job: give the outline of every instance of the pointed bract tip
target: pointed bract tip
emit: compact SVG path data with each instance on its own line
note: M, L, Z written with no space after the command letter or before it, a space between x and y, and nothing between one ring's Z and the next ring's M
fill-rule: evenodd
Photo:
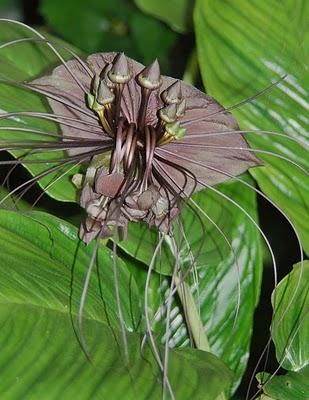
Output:
M119 53L115 58L112 67L108 73L108 76L110 80L114 83L120 84L124 84L128 82L131 78L132 74L130 70L127 58L124 53Z
M185 115L186 107L186 101L187 100L183 99L177 104L176 110L176 114L177 118L180 118L184 116Z
M164 91L163 91L161 96L162 96L163 101L168 104L178 104L182 101L181 84L178 80L175 82Z
M116 85L115 83L111 81L108 75L111 70L113 66L111 63L109 64L107 64L103 69L100 75L101 77L104 81L107 86L111 89L113 89Z
M101 80L98 88L97 95L97 102L102 105L106 105L111 103L113 102L115 98L115 94L110 90L106 83L102 80Z
M171 104L167 106L161 109L160 108L159 114L160 118L165 122L168 123L172 123L176 121L176 118L177 108L176 104Z
M95 74L92 81L92 92L95 96L97 93L97 92L100 82L100 76L97 74Z
M146 67L138 74L137 79L138 83L143 87L152 90L157 89L161 86L162 82L162 79L160 71L160 67L159 63L157 59L155 59L153 63Z

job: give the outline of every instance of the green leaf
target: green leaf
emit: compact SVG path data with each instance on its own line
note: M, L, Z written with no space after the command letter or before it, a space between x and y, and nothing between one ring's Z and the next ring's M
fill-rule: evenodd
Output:
M139 334L135 332L140 317L138 292L134 279L121 260L117 259L118 281L126 327L132 332L128 334L129 363L125 362L121 348L121 338L113 289L112 252L101 245L97 257L97 264L100 275L100 285L95 272L90 285L84 317L84 333L91 357L91 363L86 359L76 338L72 324L76 318L76 311L88 264L93 251L93 246L86 246L78 240L76 228L65 222L43 213L24 215L2 210L0 214L0 273L1 277L0 304L1 347L0 364L1 376L0 389L1 397L10 400L43 398L48 400L57 398L68 399L102 398L119 399L154 399L161 398L160 372L147 344L142 355L140 349L141 343ZM230 372L220 360L211 354L195 350L171 350L169 365L169 377L178 400L191 398L211 400L230 382ZM202 383L207 376L207 391Z
M263 390L267 396L262 395L261 400L308 400L309 386L309 366L297 372L290 372L285 375L281 376L277 376L271 377L271 375L266 373L262 373L258 374L257 378L260 382L267 380L267 378L270 378L268 382L263 386Z
M250 2L243 0L231 1L227 0L211 1L197 0L194 17L200 67L203 81L208 93L219 101L226 107L232 106L257 94L284 75L289 74L274 87L246 104L234 109L233 113L239 122L242 129L275 131L287 135L283 137L262 133L245 135L253 148L265 151L272 151L297 163L308 170L309 165L308 156L308 127L306 118L308 103L308 75L305 70L308 60L308 39L306 17L309 3L302 0L285 0L280 2L273 0L265 0ZM265 163L265 167L252 170L252 174L265 193L282 208L295 225L301 237L303 246L309 253L309 178L299 169L290 163L279 158L256 152ZM302 141L303 145L294 142L289 137Z
M192 16L191 16L194 0L171 0L167 1L161 0L135 0L136 5L144 12L156 17L170 25L175 31L182 33L186 32L190 28Z
M107 1L93 0L90 8L88 3L82 0L68 0L64 2L60 0L43 0L41 7L41 11L50 25L60 34L66 39L78 47L89 53L104 51L119 51L124 52L131 57L136 58L145 63L151 63L156 56L166 67L168 63L167 53L174 43L177 37L175 33L158 21L148 16L144 15L133 5L124 0ZM69 17L71 24L67 23Z
M284 368L288 370L297 371L307 366L309 362L309 349L308 345L309 341L309 288L308 284L309 280L309 261L305 261L303 264L299 263L295 265L292 271L279 283L272 296L272 300L274 311L274 317L272 329L272 338L275 344L277 360L281 363Z
M30 305L51 308L60 312L67 312L70 305L72 314L77 312L85 277L94 248L94 244L87 246L78 239L77 228L62 220L41 212L24 212L24 215L11 211L0 210L1 244L0 266L2 275L2 282L1 293L3 297L15 303L22 304L26 302ZM112 252L102 245L98 253L97 263L89 291L89 304L84 316L119 327L116 303L114 293L114 281L112 263ZM139 323L141 316L139 308L139 295L136 285L121 259L117 267L119 271L118 277L124 311L124 316L128 329L135 330ZM96 269L101 277L100 286L96 278ZM71 286L71 293L62 288ZM40 272L44 265L44 273Z
M176 41L177 35L160 22L148 16L138 12L132 14L130 21L132 36L132 40L133 40L140 57L141 55L144 64L150 64L154 59L158 58L161 70L164 71L168 69L170 60L169 59L168 54Z
M205 242L199 255L197 255L199 244L203 238L203 232L195 217L187 210L181 214L186 235L195 257L198 275L198 287L190 273L186 282L190 283L197 303L200 307L201 317L213 352L224 360L235 373L232 388L236 388L246 367L248 357L254 310L258 301L261 281L262 264L259 233L248 218L239 209L209 190L204 190L193 197L202 209L218 224L232 244L238 263L239 271L238 273L233 254L220 234L201 213L202 220L206 231ZM129 231L128 240L120 245L127 251L135 246L135 252L128 251L133 257L137 257L148 265L159 237L153 230L153 237L146 228L142 229L137 224ZM219 190L231 198L247 211L253 218L257 219L256 197L253 191L239 183L228 182L217 186ZM170 327L171 331L170 346L186 346L190 345L188 333L183 317L182 307L176 295L172 305ZM148 298L150 320L152 320L166 297L170 286L170 277L160 275L153 272L151 280ZM168 247L164 245L156 264L158 272L166 269L166 264L174 267L175 261L171 253L167 254ZM189 256L187 247L183 242L180 247L181 251L178 257L180 271L184 272L192 267L192 261ZM134 274L141 292L145 290L146 270L142 276L142 264L138 266L132 258L130 271ZM154 327L156 335L164 341L166 319L158 313ZM240 306L239 313L235 322L235 311L237 307L237 300L238 290L240 291ZM246 181L252 183L251 178ZM127 265L128 260L124 258Z
M47 68L59 64L59 60L51 50L43 42L23 42L0 50L0 112L51 112L45 99L27 90L5 83L1 79L19 82L26 80L30 81L45 72ZM71 177L79 169L70 165L62 167L39 180L40 185L49 195L58 200L65 201L76 201L76 190L71 181ZM46 161L46 163L36 164L24 164L28 171L34 176L44 172L56 165L56 162L47 162L51 160L62 160L66 157L63 151L51 151L29 154L29 150L15 150L10 152L16 157L26 157L27 160ZM0 127L13 127L39 130L47 133L58 134L59 130L57 124L49 120L21 115L0 119ZM0 22L0 43L5 43L12 40L36 36L25 28L12 24ZM6 130L0 129L0 139L6 140L27 140L54 141L54 138L29 132ZM73 58L65 51L58 48L64 57ZM48 36L49 39L61 43L58 39Z

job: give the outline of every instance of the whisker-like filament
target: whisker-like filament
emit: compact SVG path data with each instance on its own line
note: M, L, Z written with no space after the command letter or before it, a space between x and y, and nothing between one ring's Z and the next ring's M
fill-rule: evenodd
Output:
M76 83L81 89L83 91L87 94L87 91L79 80L72 72L64 59L51 43L51 42L47 41L47 45L58 58L61 62L64 67ZM5 22L15 24L21 26L26 29L27 29L43 40L47 40L44 36L33 28L30 27L26 25L21 22L8 19L4 19L2 18L1 17L0 22Z
M241 272L235 245L218 223L191 196L202 188L206 188L233 206L238 208L253 225L266 244L271 257L275 286L277 285L277 268L275 256L268 239L250 211L204 178L197 177L190 169L197 165L209 171L209 176L235 180L261 195L281 212L295 232L303 259L300 239L290 219L261 191L237 176L260 162L252 154L274 157L287 162L308 174L299 161L288 156L288 149L280 154L266 147L261 149L247 148L244 137L251 134L277 138L280 145L284 139L305 147L305 140L296 138L297 132L288 134L266 131L240 130L230 111L255 100L280 84L288 75L282 76L254 96L225 109L214 100L182 82L161 76L157 60L145 69L139 63L126 58L124 54L97 54L90 56L84 61L68 47L54 42L25 24L1 18L0 23L13 23L31 32L30 37L20 38L1 44L0 49L25 43L33 43L35 48L51 50L61 63L51 75L29 82L0 79L4 89L11 85L17 87L19 92L33 92L46 101L53 112L37 112L25 111L1 112L0 117L7 126L1 126L0 151L9 151L17 159L0 161L0 165L12 165L3 182L9 184L9 177L16 166L22 164L32 172L37 169L41 172L12 190L0 202L0 206L10 196L18 192L17 202L36 182L45 187L31 207L36 206L46 190L52 194L54 186L74 169L79 172L73 180L77 187L80 205L86 212L88 219L82 222L79 237L87 244L95 238L95 244L85 275L78 311L78 326L80 342L88 359L89 354L82 324L90 282L101 239L112 238L112 262L116 303L123 349L127 362L130 354L126 326L126 317L121 308L121 290L118 279L119 241L126 237L128 221L143 222L158 229L158 239L149 266L145 284L144 309L147 339L162 376L163 399L175 397L168 377L169 351L172 346L174 329L172 308L175 294L183 305L182 325L186 321L188 335L195 347L209 351L201 316L199 284L199 259L207 236L208 224L229 250L229 262L237 270L237 292L233 301L234 312L229 315L235 329L241 302ZM174 258L174 271L166 280L170 285L152 321L149 314L149 296L151 277L165 239ZM198 242L190 241L181 212L184 206L200 224L193 229L198 229ZM153 334L157 313L161 314L165 313L161 320L165 333L161 339L165 340L163 356ZM213 154L221 154L232 171L239 171L231 174L213 166ZM196 306L194 296L197 292L198 308L193 314L198 323L194 328L188 304ZM209 165L198 161L203 149L211 155ZM200 148L195 160L194 153L188 150L189 156L183 155L186 148ZM224 135L237 135L218 141L210 138ZM74 57L73 61L65 62L64 51ZM44 122L53 127L40 129ZM67 79L68 84L61 85L62 79ZM186 262L180 264L184 253ZM27 167L32 164L39 168ZM29 127L29 119L34 128ZM268 343L263 356L269 347Z
M48 91L37 86L40 86L36 84L30 83L22 83L20 82L3 79L1 77L0 82L1 83L9 85L16 86L23 89L27 89L34 92L41 94L50 99L58 102L85 115L90 118L94 120L97 120L96 116L92 113L83 108L71 103L68 101L63 97L53 94Z
M261 191L249 183L238 177L234 175L215 167L202 163L196 161L190 160L193 164L199 165L204 168L211 170L227 176L239 182L253 190L261 196L280 212L283 217L285 218L292 228L297 239L300 253L301 263L303 264L304 257L300 238L296 228L288 216L267 196ZM178 154L172 154L176 157L188 161L189 159ZM164 149L160 149L160 151L170 153L169 151ZM199 182L204 186L210 186L205 183L201 183L199 179ZM211 189L217 192L217 189L213 188ZM276 285L277 287L277 279L275 279ZM276 278L276 272L275 275ZM264 238L264 233L263 236Z
M38 203L43 196L44 196L46 190L47 191L49 189L60 180L65 176L71 171L79 165L80 165L80 162L73 164L73 166L70 166L66 171L62 173L57 177L53 179L52 180L48 185L44 187L44 191L39 195L33 203L31 207L33 209ZM23 193L22 192L21 197L25 194Z
M240 307L241 288L240 281L240 268L237 255L230 241L226 235L216 222L198 205L198 203L189 196L184 193L184 200L187 202L192 203L195 208L212 224L222 237L225 242L230 250L233 256L237 272L237 303L234 320L233 327L235 327ZM177 183L171 176L166 174L166 173L160 164L156 164L160 169L162 173L176 185L180 189ZM206 235L206 233L203 234Z
M94 268L100 242L100 235L96 238L95 244L90 261L88 266L86 275L80 300L79 308L78 313L78 321L79 339L83 350L88 359L90 360L90 355L86 341L83 332L83 314L87 295L91 276Z
M185 140L196 139L201 138L206 139L204 138L212 137L230 135L234 135L241 134L243 135L248 134L248 135L252 134L259 135L266 135L275 136L286 139L286 140L293 141L298 144L302 146L307 147L309 146L309 142L306 142L302 140L286 134L278 132L262 130L232 130L230 131L207 131L207 133L190 133L190 135L185 135ZM186 125L186 121L182 124Z
M129 362L128 342L127 339L125 323L122 310L121 303L119 287L118 281L117 258L118 258L117 253L118 231L118 227L116 224L116 227L114 231L113 246L113 270L114 284L116 299L118 315L121 330L122 338L124 349L124 353L126 361Z
M261 191L242 179L218 168L213 167L206 164L190 160L191 162L200 166L204 168L218 172L222 174L230 177L243 184L253 190L261 196L280 212L283 217L287 220L293 230L297 240L299 248L301 268L301 272L299 275L297 284L294 292L290 299L289 306L287 306L280 319L276 324L276 326L280 325L292 304L294 299L296 295L301 282L303 267L304 260L304 256L300 237L295 226L287 215L270 199ZM271 252L272 259L274 260L273 253L268 241L265 235L256 223L255 225L258 229L262 235L268 247ZM201 185L208 187L212 190L219 194L220 193L225 199L227 196L216 189L202 182L198 180ZM274 282L276 288L277 285L277 273L276 264L273 260L274 278ZM174 156L187 161L188 159L184 157L174 153ZM233 199L229 198L229 201L236 205L237 204ZM268 349L271 339L271 337L266 345ZM169 153L169 151L161 149L159 150ZM274 308L276 303L276 299L274 297ZM284 360L284 359L280 363L281 366ZM245 212L248 216L250 215L246 212ZM271 326L271 330L274 328ZM236 206L240 207L239 205Z
M277 286L277 267L275 257L271 246L266 236L262 230L250 214L241 206L237 202L214 187L204 182L197 178L196 177L197 182L202 186L209 189L233 204L242 211L253 224L262 236L269 251L271 256L273 267L274 278L275 286ZM159 149L161 150L156 150L157 154L161 152L168 153L180 159L187 160L187 158L171 152L165 149ZM190 160L191 163L200 165L201 163L196 162L192 160Z
M194 122L198 122L207 121L209 117L212 117L224 113L222 114L229 112L242 106L246 104L250 104L251 103L257 98L264 95L265 94L273 89L274 87L279 85L288 75L289 74L285 74L282 76L274 82L267 86L263 89L254 95L239 102L231 106L209 114L204 117L198 118L195 119Z
M176 245L174 240L172 240L172 245L174 249L175 264L170 285L168 292L167 300L166 305L166 318L165 341L164 355L163 370L163 400L167 399L166 398L166 393L168 378L168 372L169 350L170 328L170 322L171 312L173 297L173 290L175 286L175 280L180 268L179 261L179 256L177 248L178 247L174 248L175 244Z
M75 128L81 130L85 130L88 132L89 130L82 127L84 125L89 127L94 128L98 131L98 134L102 135L102 130L99 125L86 120L70 117L64 115L60 115L55 113L41 112L28 111L6 112L0 111L0 119L10 119L14 120L15 117L24 116L34 118L40 118L56 122L60 123L59 124ZM78 125L73 125L63 121L70 121L78 123ZM93 130L90 131L93 133Z
M57 46L65 50L75 58L81 65L91 78L93 77L93 73L86 63L73 51L68 47L61 44L48 39L38 38L19 38L21 39L16 39L5 43L1 45L0 46L0 50L9 46L21 43L28 42L34 42L46 44L50 44L54 46ZM1 23L1 18L0 21Z
M308 176L309 172L304 168L300 165L294 161L280 154L270 151L252 148L252 147L248 148L242 147L222 146L216 145L196 144L192 144L185 142L175 142L170 144L170 145L179 146L185 146L195 148L193 147L200 148L204 148L210 150L212 149L217 150L215 149L224 150L237 150L247 152L264 154L266 155L275 157L283 160L293 165L299 169Z
M151 277L155 262L158 254L160 250L164 239L164 235L159 234L159 239L155 249L151 260L148 268L147 275L145 283L144 308L147 333L149 338L152 350L155 357L157 363L163 375L164 373L164 366L162 362L161 357L152 332L152 325L149 318L149 314L148 295ZM175 398L168 376L165 377L166 381L165 384L169 391L171 398L175 400Z
M83 162L89 160L89 156L85 157L77 156L79 157L72 157L72 158L68 160L66 159L59 164L50 168L45 171L42 172L30 179L20 185L14 189L0 200L0 205L4 203L8 198L19 190L25 187L25 186L37 181L42 178L46 176L68 164L72 163L73 159L74 161L79 160L81 164ZM11 164L11 162L4 162L4 164ZM44 162L46 163L46 159Z

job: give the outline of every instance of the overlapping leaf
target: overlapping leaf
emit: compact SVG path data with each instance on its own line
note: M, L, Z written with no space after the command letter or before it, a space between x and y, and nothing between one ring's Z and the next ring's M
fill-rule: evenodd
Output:
M42 213L23 215L2 210L0 214L0 273L1 277L0 300L1 349L0 364L1 376L0 389L1 397L10 400L38 398L51 399L85 399L118 398L135 399L156 399L161 397L160 371L147 345L142 355L140 349L140 338L136 331L140 317L138 292L134 279L120 259L117 263L119 288L126 327L133 333L128 333L129 362L124 359L113 288L112 260L111 253L105 246L100 247L97 259L100 285L95 272L91 282L84 317L84 333L91 357L91 364L85 357L74 333L73 325L86 269L94 247L87 247L78 240L76 229L66 222ZM191 350L174 350L170 352L169 376L178 400L191 398L211 400L230 382L230 372L219 359L208 353ZM207 391L202 385L207 376Z
M21 82L25 80L30 81L52 66L59 64L59 58L42 42L24 42L0 49L0 114L10 112L34 112L49 113L50 109L46 101L34 93L11 84L6 84L5 81ZM9 118L0 118L0 137L3 141L0 147L7 147L6 141L14 140L23 141L33 140L44 141L54 141L57 139L42 134L20 131L5 130L4 127L14 127L40 131L57 135L59 131L57 124L49 120L21 115L15 115ZM76 197L76 190L71 181L72 176L78 167L67 165L41 178L39 183L49 195L59 200L66 201L74 201ZM26 149L10 151L17 157L24 157L25 160L46 161L46 163L23 163L34 177L53 167L65 159L65 153L61 151L31 153ZM12 40L32 37L38 38L27 29L7 22L0 22L0 43L3 44ZM63 56L73 58L64 49ZM56 47L61 53L61 48Z
M249 218L239 208L206 189L193 197L203 211L209 215L222 230L233 247L234 254L228 246L226 241L222 235L207 219L204 214L200 214L205 232L201 228L191 211L184 211L181 218L184 225L184 231L192 251L193 260L196 255L202 239L205 239L205 243L195 261L198 275L198 292L197 284L192 278L192 273L188 276L196 300L200 307L201 317L213 352L224 359L227 364L235 373L233 388L237 386L245 369L249 353L249 348L252 326L253 313L258 300L262 265L259 233ZM158 241L158 235L136 226L129 231L128 241L120 245L132 255L149 265L155 246ZM153 273L150 289L148 294L149 308L149 313L151 320L156 315L154 326L157 335L165 340L166 319L155 314L160 304L164 303L170 284L170 279ZM248 212L256 220L256 200L254 192L240 183L230 183L219 185L218 189L231 198ZM189 346L188 332L184 323L182 307L177 299L173 303L170 325L172 332L169 343L173 346ZM175 265L175 259L165 246L158 257L156 265L158 273L162 270L166 272ZM178 259L180 269L184 272L192 268L192 259L187 245L182 241L180 252ZM137 278L141 291L144 287L146 271L142 276L142 267L137 270L133 266L131 270ZM239 312L236 316L238 293L240 297ZM164 315L165 306L161 311ZM253 183L250 179L245 181Z
M279 284L273 293L272 297L272 301L274 309L274 318L271 331L276 350L276 357L281 366L289 371L284 376L274 376L264 372L257 375L259 382L264 385L263 391L274 400L307 400L309 391L309 356L308 352L309 332L309 289L308 285L309 277L309 261L296 264L293 269Z
M194 0L172 0L168 1L160 0L135 0L135 2L140 9L145 12L150 14L160 19L168 24L176 31L181 32L186 32L190 28L192 16L191 17Z
M251 2L245 0L235 1L210 1L198 0L195 9L195 26L200 67L204 83L208 93L220 101L225 107L232 106L259 93L273 82L279 81L277 85L251 102L232 110L242 129L255 129L257 134L245 134L252 147L264 151L274 152L299 164L308 171L308 122L306 114L308 113L308 75L305 70L308 63L308 39L306 17L308 13L308 2L301 0L270 1L266 0ZM303 246L309 252L309 215L308 211L309 185L308 175L292 164L275 156L257 153L265 162L265 167L253 171L253 175L265 193L281 207L294 223L301 236ZM260 132L259 130L274 131L287 136L281 137ZM299 144L289 138L301 141Z
M158 58L164 67L168 66L168 52L175 42L177 35L161 22L142 13L132 4L123 0L108 1L94 0L89 4L81 0L68 0L64 2L60 0L42 0L41 10L49 25L59 34L72 43L88 53L115 51L125 52L128 56L138 59L144 63L151 63L153 59ZM68 18L72 22L68 25Z

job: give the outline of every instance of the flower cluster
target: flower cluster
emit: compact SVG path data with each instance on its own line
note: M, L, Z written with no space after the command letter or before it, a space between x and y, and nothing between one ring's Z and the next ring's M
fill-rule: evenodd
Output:
M239 154L235 148L246 148L247 144L238 130L237 123L231 115L213 99L190 85L175 79L161 75L158 60L146 67L124 55L112 53L100 53L89 56L85 62L75 59L54 69L51 75L40 78L31 83L32 87L47 94L49 104L55 114L81 121L88 129L79 129L77 125L60 124L63 138L68 145L69 156L86 156L86 168L84 173L75 175L72 182L80 189L80 205L87 211L87 217L81 227L80 237L87 243L97 236L107 237L112 235L115 228L125 238L128 221L144 221L166 233L171 229L171 223L178 214L183 201L205 185L213 185L228 178L212 169L200 168L197 162L206 162L210 166L223 168L236 176L258 163L254 155L249 152ZM73 138L88 142L86 147L69 148ZM235 131L235 135L223 136L212 134L226 131ZM204 144L214 146L209 151L205 151ZM89 142L93 143L93 147L89 147Z

